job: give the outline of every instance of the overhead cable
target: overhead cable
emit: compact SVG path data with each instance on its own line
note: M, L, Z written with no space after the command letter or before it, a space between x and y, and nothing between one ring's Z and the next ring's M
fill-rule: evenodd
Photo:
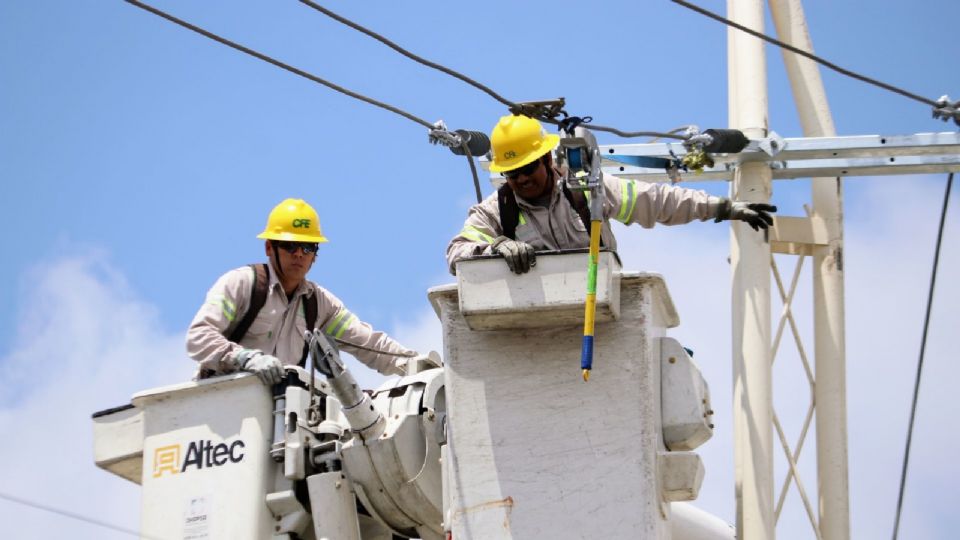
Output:
M123 0L128 3L152 13L174 23L234 49L264 61L353 98L394 113L410 120L430 130L430 142L436 142L436 136L441 134L442 123L431 123L399 108L363 95L321 78L317 76L225 38L173 16L154 7L137 0ZM476 168L473 163L470 148L465 141L460 141L456 134L452 134L457 142L456 146L462 147L469 162L478 202L482 200Z
M409 51L378 33L371 30L335 13L324 7L310 0L298 0L302 3L325 15L370 37L380 42L406 57L428 67L435 69L460 80L483 91L499 102L509 107L514 104L488 87L464 75L444 66L426 59Z
M359 100L402 116L429 129L434 129L434 124L393 106L350 90L312 74L232 41L180 19L138 0L123 0L128 3L157 15L167 20L234 49L242 52L341 93Z
M911 446L923 364L928 333L931 310L941 247L944 227L953 180L954 173L950 173L947 180L944 196L933 262L932 274L930 281L920 350L914 387L905 451L903 461L893 535L893 540L898 538L899 527Z
M508 100L490 88L463 74L413 53L378 33L346 18L322 6L311 0L298 0L303 4L331 18L380 42L406 57L425 66L435 69L460 80L484 92L502 104L506 105L514 114L521 114L522 104ZM624 138L639 137L646 137L669 138L683 140L683 137L670 132L665 133L646 131L639 131L629 132L611 127L591 124L590 129L612 133ZM559 124L555 115L535 115L536 119L555 125ZM524 111L522 114L531 114Z
M160 540L155 537L144 534L140 532L129 529L84 516L27 500L4 493L0 493L0 499L4 499L19 504L80 521L94 525L110 529L136 537L151 540Z
M669 0L672 2L754 36L770 43L816 62L830 69L847 76L878 87L936 108L943 105L936 100L932 100L907 91L889 84L864 76L836 65L813 54L739 24L710 11L684 0Z

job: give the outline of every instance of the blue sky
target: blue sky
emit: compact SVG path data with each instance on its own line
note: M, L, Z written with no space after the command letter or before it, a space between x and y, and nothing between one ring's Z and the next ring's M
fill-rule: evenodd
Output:
M182 334L211 283L225 270L262 259L262 243L255 239L271 206L289 196L305 198L316 207L329 242L310 276L337 294L362 318L417 348L440 347L441 335L427 304L425 289L449 281L443 256L447 241L460 227L474 196L466 161L427 143L425 129L390 113L363 104L186 31L119 0L65 2L37 1L0 3L0 209L9 230L0 279L0 425L5 433L33 432L30 415L60 420L80 444L73 462L99 496L82 498L75 488L57 490L59 499L10 464L38 454L9 449L2 454L3 490L135 528L136 491L90 465L88 413L124 402L137 390L187 378L193 367L182 350ZM565 96L569 112L629 130L666 130L686 124L723 128L727 123L726 28L667 1L611 2L589 11L577 2L489 2L469 7L450 2L344 2L326 5L420 54L465 73L516 101ZM860 539L889 534L944 175L921 177L854 178L846 181L848 390L853 536ZM157 7L340 84L454 128L488 130L505 109L483 93L417 64L295 2L157 1ZM841 65L933 99L945 93L960 99L951 2L931 0L863 3L843 0L805 5L816 52ZM698 224L672 229L618 230L627 267L664 273L684 322L673 334L695 347L722 416L730 404L728 232L723 225ZM954 211L947 228L918 426L904 537L942 538L960 523L956 515L958 468L947 460L960 446L949 427L958 409L949 392L950 330L957 327L958 220ZM822 73L839 135L902 134L957 129L933 120L926 106L826 71ZM728 430L702 449L708 470L700 505L732 521L732 454ZM801 136L778 50L769 48L770 128L787 137ZM806 181L777 182L773 199L787 215L800 215L809 190ZM804 387L785 366L777 375L777 406L791 410ZM101 530L41 515L46 538L71 529L78 538L107 538ZM811 538L795 514L785 511L781 538ZM0 533L24 531L8 518L23 511L0 501ZM722 13L726 3L703 0L700 5ZM723 195L724 183L693 185ZM625 142L599 133L600 142Z

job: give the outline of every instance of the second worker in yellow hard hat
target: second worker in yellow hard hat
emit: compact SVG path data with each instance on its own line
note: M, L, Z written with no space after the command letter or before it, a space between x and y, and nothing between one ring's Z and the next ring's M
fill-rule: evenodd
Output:
M499 190L471 208L463 228L449 243L446 254L450 271L455 274L457 261L481 255L501 254L514 273L526 273L536 262L535 251L581 248L589 247L589 212L585 195L566 188L562 171L555 166L552 152L560 142L559 136L545 131L537 120L521 115L508 115L501 118L491 133L491 171L502 173L507 182ZM605 174L603 178L604 200L601 239L603 247L616 249L616 241L609 224L609 219L650 228L657 224L676 225L698 220L743 220L756 230L767 228L773 222L769 213L776 210L771 205L735 201L722 197L712 196L701 190L624 179Z
M328 336L340 342L341 348L383 375L403 375L408 359L417 354L358 319L335 295L305 277L316 260L319 245L328 241L321 231L318 215L311 206L301 199L286 199L274 208L263 231L257 238L263 239L267 263L234 269L220 277L209 291L187 332L187 353L200 364L199 378L241 371L253 372L266 384L276 384L282 379L285 365L302 365L307 353L303 338L305 330L319 328Z

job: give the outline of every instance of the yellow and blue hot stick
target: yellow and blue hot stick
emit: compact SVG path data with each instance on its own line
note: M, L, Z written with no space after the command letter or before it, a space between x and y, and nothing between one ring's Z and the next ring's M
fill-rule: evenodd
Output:
M594 219L595 215L591 211L591 223L589 257L587 280L587 289L585 307L585 317L581 356L581 363L582 375L585 382L589 380L590 370L592 369L594 333L596 306L596 288L600 238L601 232L601 219Z
M581 365L583 381L588 382L593 360L595 320L596 310L596 288L602 220L603 202L602 173L600 166L601 157L595 138L590 131L577 125L579 121L572 125L572 129L562 129L564 136L561 140L562 153L567 165L567 184L570 188L588 192L590 203L590 237L583 337L581 355Z

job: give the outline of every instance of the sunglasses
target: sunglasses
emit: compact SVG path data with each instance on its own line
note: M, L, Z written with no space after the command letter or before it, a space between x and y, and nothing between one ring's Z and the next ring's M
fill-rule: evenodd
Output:
M308 255L317 253L319 247L318 243L297 242L291 241L275 241L275 246L291 254L295 254L298 249L302 249L304 253Z
M503 172L503 176L511 180L515 179L521 176L529 176L535 173L539 169L540 163L539 159L516 169Z

